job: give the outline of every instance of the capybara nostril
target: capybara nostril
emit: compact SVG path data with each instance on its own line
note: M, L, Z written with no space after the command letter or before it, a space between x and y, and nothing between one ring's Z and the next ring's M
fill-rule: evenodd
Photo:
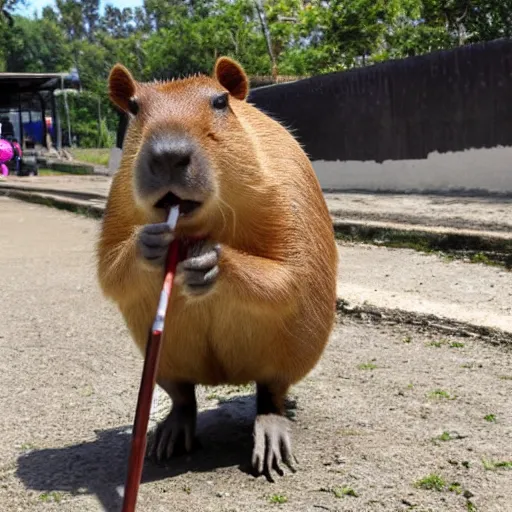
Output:
M150 143L148 154L148 166L151 173L156 175L160 173L182 173L187 171L190 164L193 150L192 144L183 137L160 138Z

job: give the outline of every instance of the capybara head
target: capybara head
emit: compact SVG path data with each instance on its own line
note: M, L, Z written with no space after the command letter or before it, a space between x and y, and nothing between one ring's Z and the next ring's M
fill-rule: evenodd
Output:
M138 207L152 216L156 213L162 214L172 206L179 203L184 222L225 215L226 211L237 209L237 202L246 201L257 184L261 165L244 118L249 107L245 102L249 87L247 76L240 65L227 57L217 59L212 77L200 75L177 80L149 83L138 83L126 68L118 64L112 69L109 79L109 95L114 104L129 115L130 120L123 150L123 159L133 171L132 179L134 200Z

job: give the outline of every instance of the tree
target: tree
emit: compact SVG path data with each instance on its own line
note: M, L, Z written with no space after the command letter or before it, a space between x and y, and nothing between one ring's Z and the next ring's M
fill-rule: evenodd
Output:
M3 24L7 25L8 27L12 27L14 23L14 19L12 15L12 11L17 7L25 5L25 0L0 0L0 25Z
M59 24L64 30L67 35L69 41L75 41L83 38L86 33L86 28L83 17L82 4L79 0L56 0L56 5L58 10L59 20Z
M87 36L90 42L94 40L94 35L98 26L99 22L99 0L82 0L82 13L85 23Z
M122 10L109 4L105 5L105 13L101 22L102 29L113 37L118 38L128 37L134 30L133 15L131 8L123 8Z
M11 72L54 72L68 70L71 63L71 57L64 33L56 23L46 19L30 19L19 16L13 16L14 24L11 29L0 33L1 46L4 52L5 68Z

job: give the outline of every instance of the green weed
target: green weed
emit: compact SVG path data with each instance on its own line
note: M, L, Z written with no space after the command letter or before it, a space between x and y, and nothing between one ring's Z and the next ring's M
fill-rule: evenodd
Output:
M273 494L269 499L270 503L279 504L283 504L287 502L288 500L289 499L285 496L280 494Z
M354 497L358 497L358 495L354 489L348 486L345 486L341 487L336 487L331 490L336 498L342 498L346 496Z
M428 395L429 398L436 399L441 399L454 400L455 396L450 395L449 393L445 391L440 389L436 389L436 390L431 391Z
M54 491L50 492L48 492L42 493L39 497L40 501L47 502L52 502L59 503L62 499L62 494Z
M378 366L373 363L362 363L358 365L358 369L363 370L373 370L377 368L377 367Z
M416 487L424 489L429 490L443 491L446 487L446 483L444 479L439 475L435 474L431 474L417 481L415 484Z
M482 461L484 469L492 471L500 469L512 469L512 461L495 461L484 459Z

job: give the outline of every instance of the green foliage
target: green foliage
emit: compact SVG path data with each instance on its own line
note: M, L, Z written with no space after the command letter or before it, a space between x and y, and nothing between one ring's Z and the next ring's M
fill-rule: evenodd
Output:
M431 474L419 480L415 484L415 486L422 489L429 490L443 491L446 486L446 482L440 475L436 474Z
M512 469L512 461L496 461L484 459L482 461L484 468L484 469L488 470L493 471L500 469L508 469L506 470Z
M143 7L120 9L107 3L103 15L99 14L99 0L56 0L55 5L45 7L34 19L11 15L14 9L24 4L24 0L3 0L0 16L0 71L39 72L69 71L72 66L78 69L85 98L71 101L72 129L84 146L112 144L112 134L118 117L108 102L106 84L109 71L116 62L124 63L138 80L149 80L202 72L210 73L218 55L229 55L242 63L249 75L269 75L272 69L271 54L275 60L278 74L302 76L325 73L367 65L387 59L411 56L468 43L512 36L511 12L512 0L452 0L448 2L437 0L266 0L257 4L256 0L145 0ZM269 30L270 52L263 31L264 27ZM263 25L256 8L263 5Z
M352 487L348 486L342 486L344 487L339 487L333 488L333 493L336 498L342 498L347 496L354 497L358 497L357 493Z
M280 494L275 494L271 496L270 495L269 502L275 504L283 504L287 502L288 500L289 499L285 496Z
M71 55L64 34L57 24L46 19L36 20L14 16L14 26L7 30L0 30L0 47L3 54L3 68L10 72L37 72L60 71L68 69L71 63Z
M67 99L69 108L70 124L72 128L72 133L77 137L79 146L84 148L107 147L112 147L114 140L115 118L110 120L114 126L108 126L107 119L101 114L111 108L108 103L107 99L90 91L82 91L82 93L74 95L68 95ZM65 106L63 97L59 95L58 102L59 112L62 124L63 132L67 134L67 126Z

